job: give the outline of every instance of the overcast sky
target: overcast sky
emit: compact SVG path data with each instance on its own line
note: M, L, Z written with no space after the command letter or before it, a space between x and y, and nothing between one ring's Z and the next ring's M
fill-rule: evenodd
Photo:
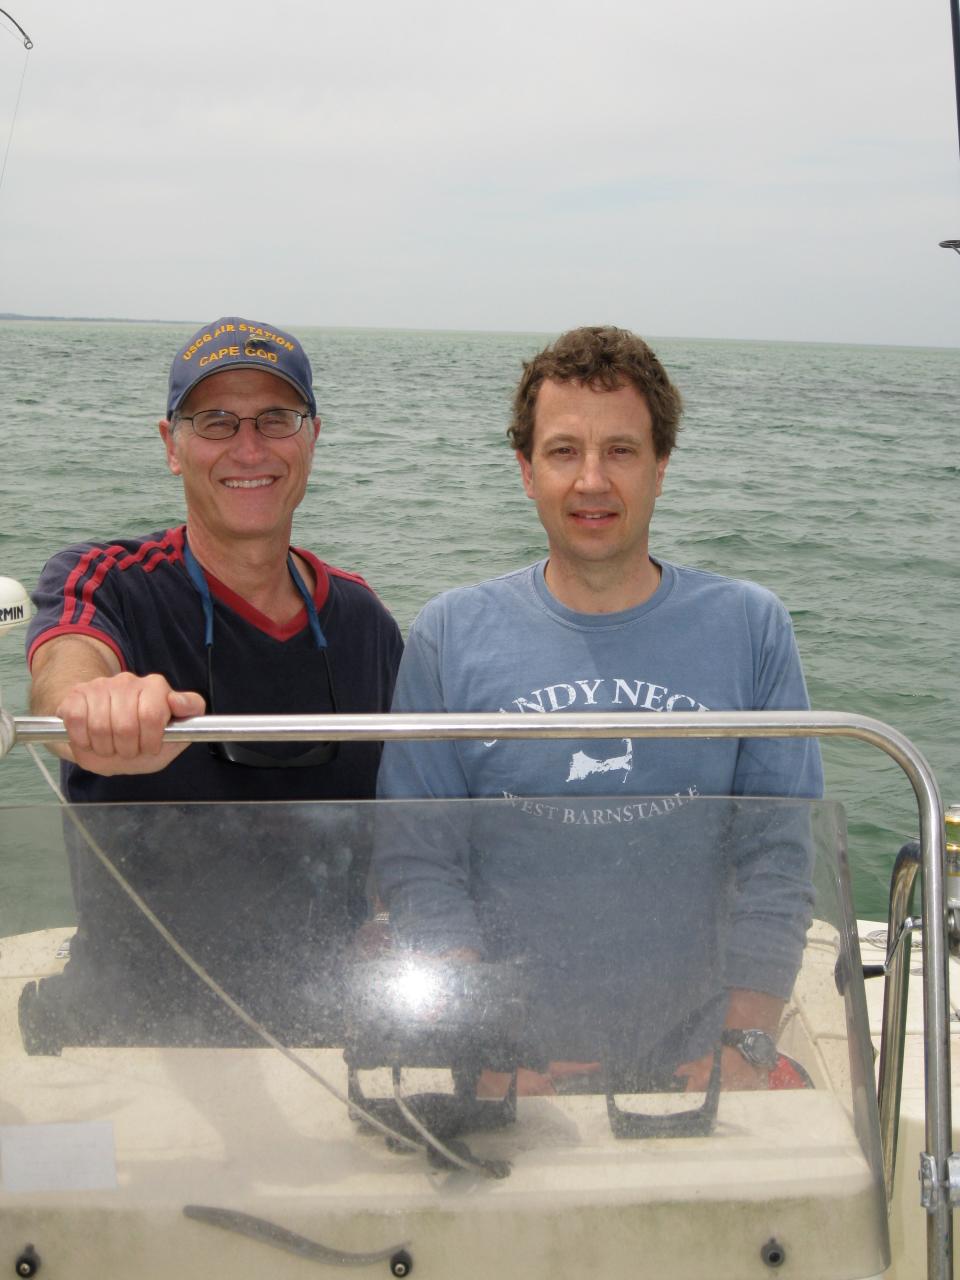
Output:
M0 312L198 320L236 311L274 323L552 331L583 323L620 323L652 336L734 337L960 346L960 258L937 244L960 235L960 176L948 0L494 0L470 6L450 0L250 0L138 3L134 0L2 0L36 44L30 55L0 15L0 162L26 61L26 75L0 198Z

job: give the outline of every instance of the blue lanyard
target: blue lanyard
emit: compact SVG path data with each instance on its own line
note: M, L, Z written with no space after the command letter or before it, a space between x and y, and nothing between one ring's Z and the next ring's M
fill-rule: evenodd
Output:
M213 604L210 591L205 576L188 543L185 532L183 546L183 556L185 565L192 582L201 598L205 621L205 645L209 648L213 643ZM287 566L294 584L304 602L309 624L317 649L321 650L327 648L327 642L321 627L313 598L295 564L292 553L288 553Z

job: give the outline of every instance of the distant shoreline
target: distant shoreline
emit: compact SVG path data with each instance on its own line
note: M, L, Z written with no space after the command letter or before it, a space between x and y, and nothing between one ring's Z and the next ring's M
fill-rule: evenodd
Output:
M30 314L0 312L0 320L36 320L49 321L115 323L130 324L174 324L179 325L192 323L190 321L176 320L142 319L134 319L126 317L94 316L34 315Z
M819 346L901 350L958 351L960 347L939 345L923 346L912 344L878 343L813 339L695 336L651 334L646 337L651 343L678 342L736 344L743 343L771 346ZM472 334L498 336L527 336L549 339L557 334L548 330L440 329L412 326L338 325L299 323L286 328L310 330L319 329L336 331L417 333L432 334ZM202 322L181 319L177 320L104 316L86 316L40 315L6 312L0 312L0 321L34 321L74 323L100 323L138 325L191 326L195 328Z

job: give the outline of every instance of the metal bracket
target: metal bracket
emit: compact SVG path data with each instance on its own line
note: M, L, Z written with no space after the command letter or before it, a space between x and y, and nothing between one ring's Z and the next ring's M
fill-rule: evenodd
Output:
M907 936L916 931L922 931L922 917L907 915L904 920L893 942L889 947L884 965L885 971L889 972L890 967L897 952Z
M0 705L0 758L6 755L12 748L16 741L16 727L14 718Z
M934 1158L926 1152L921 1152L919 1175L921 1190L920 1198L922 1207L930 1214L938 1208L940 1196L939 1180L936 1169Z
M946 913L948 946L951 954L955 956L960 956L960 903L955 903L948 904Z
M960 1206L960 1153L953 1152L947 1156L946 1182L942 1185L937 1174L936 1163L933 1157L924 1151L920 1156L919 1178L921 1185L921 1205L929 1213L933 1213L940 1207L942 1195L946 1192L946 1201L951 1209Z

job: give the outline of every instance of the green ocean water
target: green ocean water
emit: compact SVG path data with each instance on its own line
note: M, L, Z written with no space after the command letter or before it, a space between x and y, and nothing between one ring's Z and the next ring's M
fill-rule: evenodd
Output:
M814 707L869 714L894 725L914 741L937 773L946 803L960 801L958 506L960 467L956 444L960 351L956 350L650 338L684 394L688 411L653 524L652 550L667 559L761 582L778 593L792 612ZM323 429L310 488L295 525L295 539L336 565L363 573L407 629L421 604L438 591L516 567L545 553L543 532L522 490L504 432L520 363L552 335L297 328L313 361ZM32 586L46 557L68 541L163 529L183 516L178 482L166 471L158 430L170 357L195 325L3 320L0 324L3 462L0 466L0 572ZM900 844L917 831L914 796L901 770L874 748L833 740L824 746L828 794L847 808L856 905L860 915L884 917L890 865ZM0 801L46 803L50 794L30 759L19 749L0 763ZM0 690L8 710L26 711L27 689L20 632L0 637ZM33 895L45 892L24 845L4 848L3 884Z

